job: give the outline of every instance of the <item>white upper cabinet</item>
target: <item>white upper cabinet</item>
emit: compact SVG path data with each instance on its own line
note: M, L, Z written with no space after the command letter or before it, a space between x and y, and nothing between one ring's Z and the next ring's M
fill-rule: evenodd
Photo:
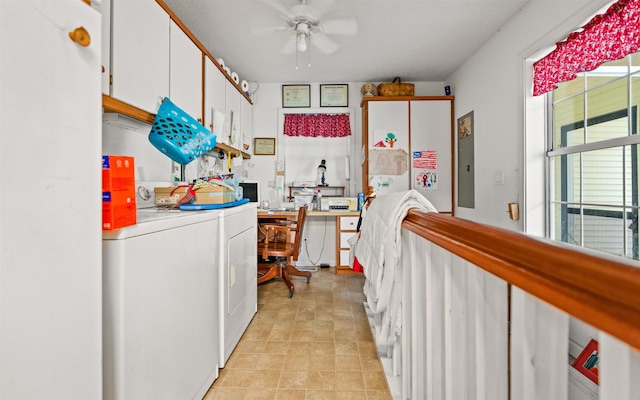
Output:
M204 126L208 129L213 131L217 136L217 142L222 142L221 133L225 127L226 97L225 83L226 78L209 57L205 57L204 106Z
M101 55L102 59L101 64L102 80L101 78L102 92L105 95L110 95L110 77L111 73L110 58L111 41L110 34L111 6L111 2L107 0L99 2L92 2L91 7L97 10L101 15L102 26L101 30L102 36L101 42L102 48Z
M169 71L170 18L163 8L153 0L112 0L111 71L112 76L111 97L137 107L152 114L156 113L162 98L169 95Z
M170 43L169 96L172 102L195 119L202 122L201 108L202 102L202 52L190 38L182 30L174 21L171 21L170 28Z
M241 120L242 144L241 151L248 153L253 153L253 108L252 104L243 97L241 99Z
M243 97L234 84L227 80L226 81L225 89L226 95L226 113L228 124L228 141L225 143L236 149L240 149L241 145L241 131L242 133L241 124L241 114Z

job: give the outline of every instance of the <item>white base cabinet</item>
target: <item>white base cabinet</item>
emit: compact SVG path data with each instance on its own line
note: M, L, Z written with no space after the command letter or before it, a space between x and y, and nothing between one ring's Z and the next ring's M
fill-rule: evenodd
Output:
M337 234L337 257L338 263L336 266L336 274L353 273L353 271L350 266L350 246L348 241L352 236L356 234L357 224L360 216L337 216L337 226L336 230Z

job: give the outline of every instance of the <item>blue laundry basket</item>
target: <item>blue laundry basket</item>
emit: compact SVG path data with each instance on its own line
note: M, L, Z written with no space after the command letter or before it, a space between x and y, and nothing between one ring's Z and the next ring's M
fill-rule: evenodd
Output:
M178 107L166 97L165 97L155 117L151 131L149 134L149 141L160 151L179 164L185 165L212 149L216 146L216 135L209 131L196 120Z

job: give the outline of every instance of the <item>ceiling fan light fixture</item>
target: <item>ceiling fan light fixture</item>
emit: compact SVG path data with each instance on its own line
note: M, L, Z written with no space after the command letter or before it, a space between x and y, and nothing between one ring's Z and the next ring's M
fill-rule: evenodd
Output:
M296 36L296 40L297 50L300 52L305 52L307 49L307 41L308 35L304 32L298 32Z

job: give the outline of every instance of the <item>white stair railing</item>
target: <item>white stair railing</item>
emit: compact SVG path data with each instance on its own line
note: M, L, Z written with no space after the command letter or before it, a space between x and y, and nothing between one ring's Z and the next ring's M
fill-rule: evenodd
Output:
M577 317L599 329L599 385L596 391L600 399L640 399L640 353L634 350L640 343L640 305L636 301L640 293L640 270L634 262L600 257L591 253L519 234L446 216L432 215L411 211L403 224L401 259L395 273L396 287L402 297L400 338L392 345L379 347L384 368L394 399L506 399L569 399L572 370L568 356L569 317ZM370 313L372 326L380 322L376 315ZM579 276L588 272L597 275L584 280Z

